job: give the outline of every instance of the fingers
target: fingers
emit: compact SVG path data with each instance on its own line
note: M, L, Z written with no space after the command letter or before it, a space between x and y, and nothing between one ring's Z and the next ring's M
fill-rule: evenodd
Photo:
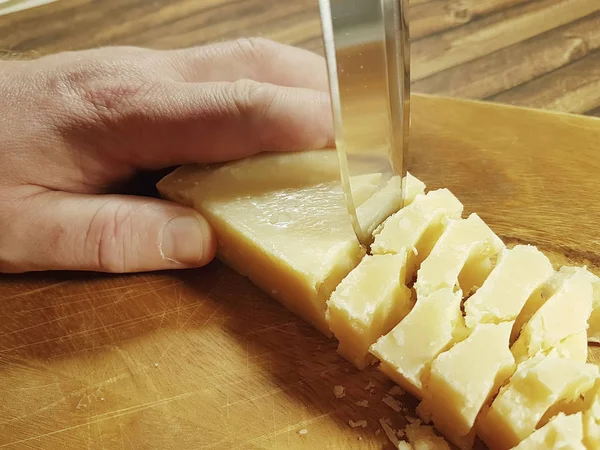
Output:
M169 52L168 56L185 81L196 82L235 81L241 79L246 79L283 86L313 89L324 92L328 92L328 81L325 61L323 57L307 50L282 44L262 38L252 38L250 39L241 39Z
M19 214L14 215L4 228L9 228L0 238L0 272L21 272L41 270L85 270L117 273L198 267L205 265L214 257L216 244L213 232L205 220L193 210L161 200L121 196L90 196L46 191L30 198L19 206Z

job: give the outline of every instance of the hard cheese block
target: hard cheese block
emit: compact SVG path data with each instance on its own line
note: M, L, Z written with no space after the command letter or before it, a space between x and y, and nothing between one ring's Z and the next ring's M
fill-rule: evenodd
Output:
M564 279L562 284L558 289L537 311L523 327L518 338L511 349L518 363L541 352L547 352L555 348L562 349L566 356L573 357L569 349L573 342L568 340L566 348L561 346L564 340L579 333L586 331L588 322L592 309L592 285L585 269L579 269ZM576 351L575 355L580 355L582 351Z
M264 154L216 166L186 166L178 169L160 181L157 187L163 197L192 206L206 217L217 233L219 257L228 265L238 272L249 277L256 285L327 335L331 335L325 316L327 299L343 278L359 263L365 252L358 242L351 226L338 177L337 157L334 151L322 150L285 154ZM375 208L368 203L381 181L381 174L368 174L352 178L352 188L359 207ZM389 210L389 205L379 204L380 208Z
M465 219L449 220L448 226L418 270L415 286L418 298L424 297L444 287L454 288L458 286L466 296L472 290L482 284L489 274L492 267L490 259L495 256L503 249L504 245L498 236L483 222L479 216L474 213Z
M464 324L460 307L462 298L461 291L455 292L450 288L443 288L427 297L419 299L408 315L390 332L373 344L370 350L381 362L380 369L394 381L417 397L421 399L423 385L422 378L427 376L430 365L437 355L448 348L464 335Z
M473 448L475 433L473 428L476 419L482 407L498 390L503 383L513 374L515 367L514 359L509 347L509 341L512 325L511 321L498 324L486 323L477 325L468 337L437 357L431 366L430 376L425 388L424 401L436 427L459 448L466 449Z
M331 330L339 342L338 352L359 368L363 368L374 359L369 353L369 347L381 336L387 333L408 314L413 305L410 290L404 285L406 254L389 254L387 255L367 255L360 263L341 283L334 291L327 303L327 319Z
M491 450L504 450L512 448L535 431L537 425L551 407L559 403L573 402L592 387L600 374L597 365L571 360L552 353L548 355L541 354L518 365L515 373L501 390L490 406L483 409L477 421L477 432Z
M471 296L464 304L465 314L465 320L467 327L472 328L481 323L497 323L515 320L528 299L554 272L551 264L548 258L533 246L519 245L502 253L496 266L480 289Z
M527 438L517 445L513 450L539 450L543 449L564 450L586 450L586 446L583 443L583 437L582 414L578 413L570 415L560 413L549 422L541 428L537 430Z
M418 268L423 260L428 256L439 237L445 229L449 218L460 219L464 207L453 194L446 189L439 189L423 195L418 195L411 204L403 208L388 218L374 233L374 241L371 247L371 253L376 254L405 253L407 256L406 283L412 281Z

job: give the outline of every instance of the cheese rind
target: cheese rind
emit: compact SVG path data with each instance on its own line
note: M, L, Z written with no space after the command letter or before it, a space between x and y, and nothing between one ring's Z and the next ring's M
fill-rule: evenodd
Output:
M587 323L592 310L592 286L589 278L585 270L581 269L566 278L556 292L544 303L524 326L512 348L513 353L518 363L539 353L548 352L559 345L562 341L587 329Z
M491 450L512 448L535 431L537 425L551 407L560 402L573 402L592 387L600 373L597 366L560 357L553 353L547 355L539 355L518 365L515 373L501 390L490 406L483 409L478 418L476 426L479 435Z
M512 325L509 321L498 324L478 324L468 337L437 357L431 365L430 376L425 388L425 402L435 425L444 435L460 448L472 448L474 433L473 428L476 419L483 405L491 398L513 373L515 368L514 358L509 348L509 341Z
M454 292L449 287L437 291L427 297L418 299L414 307L406 317L387 334L379 339L370 347L370 352L381 361L380 369L399 385L417 397L422 397L423 377L427 376L430 365L437 355L451 346L458 337L464 334L464 324L460 308L462 297L461 292Z
M586 450L586 446L583 443L583 437L582 414L578 413L571 415L567 415L560 413L545 424L542 428L538 429L511 450L538 450L542 449L563 450Z
M504 251L499 258L498 262L481 288L476 291L464 304L465 314L465 320L467 327L472 328L481 323L494 323L514 321L532 293L542 285L553 273L552 265L549 259L535 247L526 245L517 245L511 249Z
M486 263L504 249L504 244L500 239L481 219L477 214L473 213L467 219L449 220L449 224L418 271L415 286L418 298L429 295L439 289L446 287L454 289L458 285L465 295L475 288L482 285L491 269L491 264Z
M326 302L337 285L360 261L366 253L357 240L350 222L339 181L336 151L319 150L287 154L267 153L220 165L210 166L184 166L162 179L157 186L162 197L191 206L204 215L214 229L218 240L218 255L227 265L248 278L265 292L269 293L292 311L327 335L332 336L325 318ZM359 205L365 205L377 189L381 180L381 174L368 174L351 178L352 189Z
M387 333L407 315L413 305L410 291L404 284L404 275L406 258L404 254L394 255L366 255L357 267L350 272L335 290L328 301L327 319L331 330L339 342L338 352L359 368L363 368L374 359L369 353L369 348L378 338Z

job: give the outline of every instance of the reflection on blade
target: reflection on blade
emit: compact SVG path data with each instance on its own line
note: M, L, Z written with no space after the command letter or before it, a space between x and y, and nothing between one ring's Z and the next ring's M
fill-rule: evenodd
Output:
M360 242L368 247L373 224L361 222L350 187L350 177L366 173L379 172L383 174L381 187L393 183L392 176L404 177L404 154L407 146L409 118L409 65L408 30L405 15L406 0L319 0L324 43L328 69L334 124L341 177L346 202L355 232ZM403 189L399 188L398 195L401 207Z

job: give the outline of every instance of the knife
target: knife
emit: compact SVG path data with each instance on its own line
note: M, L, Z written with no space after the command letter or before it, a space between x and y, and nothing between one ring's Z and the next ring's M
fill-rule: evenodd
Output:
M376 170L384 174L384 182L393 175L399 175L404 183L405 175L405 159L408 146L410 119L410 50L407 14L408 0L319 0L319 6L329 82L336 146L345 201L355 234L360 243L368 247L371 239L367 224L360 223L350 184L350 177L371 172ZM363 129L363 123L377 123L376 129ZM379 120L364 120L365 114L376 115ZM404 206L404 186L400 189L401 205Z

